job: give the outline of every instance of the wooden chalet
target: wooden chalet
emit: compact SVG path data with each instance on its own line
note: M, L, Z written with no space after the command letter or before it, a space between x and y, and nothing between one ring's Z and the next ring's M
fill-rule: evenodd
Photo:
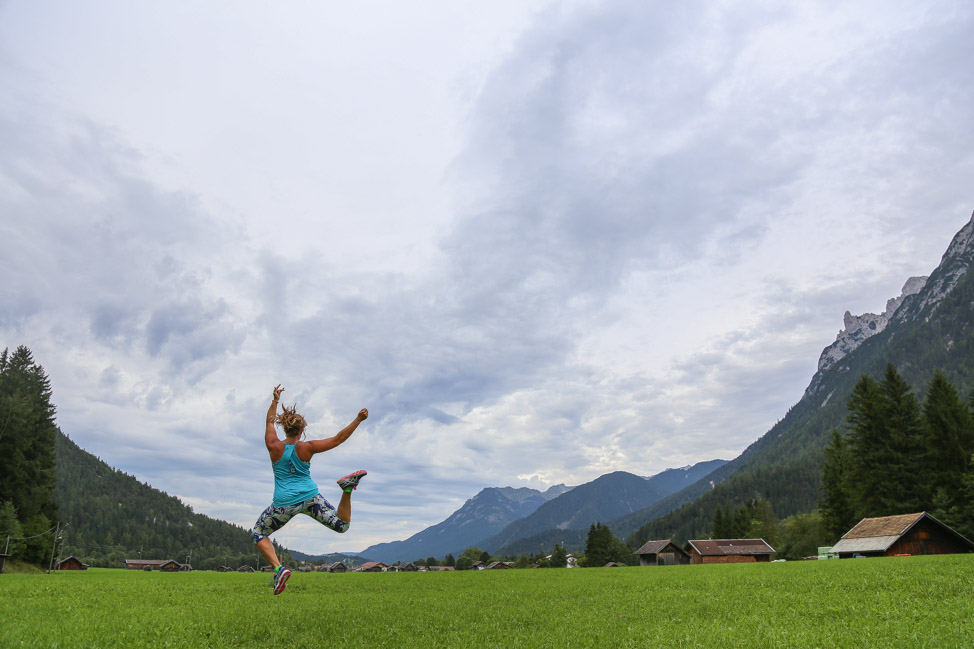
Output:
M57 570L87 570L89 566L88 564L83 564L80 560L73 556L70 556L58 563Z
M486 566L485 570L508 569L513 569L513 566L507 562L495 561Z
M718 539L714 540L689 540L686 547L690 558L690 564L735 563L764 562L770 562L771 556L775 551L762 539Z
M685 565L690 563L691 557L687 552L680 548L670 540L663 540L649 541L633 553L639 556L641 566Z
M333 573L344 573L348 571L348 568L343 562L339 561L325 566L325 571Z
M386 571L387 567L386 565L380 562L367 562L361 566L359 572L382 572Z
M125 568L131 570L157 570L165 572L177 572L184 570L192 570L189 565L184 569L183 565L173 560L158 560L137 559L133 560L125 560Z
M239 572L251 572L249 573L255 572L255 570L252 566L248 565L242 565L236 570Z
M448 571L454 571L454 566L428 566L427 571L435 572Z
M938 520L926 512L863 519L840 539L838 543L832 547L831 552L842 558L848 558L856 556L894 556L940 554L966 553L974 550L974 543Z
M414 572L419 571L419 567L410 561L409 563L403 564L398 567L400 572Z
M467 569L472 570L482 570L486 568L486 564L484 562L480 561L475 561L477 562L472 563L470 567Z

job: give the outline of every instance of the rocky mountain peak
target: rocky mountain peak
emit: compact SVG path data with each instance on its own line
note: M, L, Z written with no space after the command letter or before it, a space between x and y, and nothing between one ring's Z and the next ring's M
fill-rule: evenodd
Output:
M886 310L881 314L867 313L856 317L847 311L844 315L844 327L838 334L835 342L824 349L820 357L817 371L806 391L807 395L816 393L822 381L822 375L839 361L861 345L867 339L883 331L891 322L905 322L920 317L929 317L929 309L936 306L956 285L974 261L974 213L971 220L956 234L937 268L927 277L911 277L904 286L900 296L887 301Z

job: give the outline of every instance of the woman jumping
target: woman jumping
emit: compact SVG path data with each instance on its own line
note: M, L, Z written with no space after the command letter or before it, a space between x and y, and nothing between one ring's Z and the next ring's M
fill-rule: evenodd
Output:
M331 438L307 442L298 440L307 426L304 417L296 412L296 406L284 407L281 415L277 414L278 401L284 389L279 385L273 389L273 399L266 416L265 442L272 464L275 481L273 502L260 516L252 532L257 548L274 569L274 596L283 592L291 571L282 566L268 537L298 513L304 513L340 534L349 529L351 510L351 493L366 474L365 470L356 471L336 481L343 491L337 511L319 492L318 486L310 476L310 461L313 455L330 450L346 441L368 415L367 409L362 409L351 423ZM287 439L280 441L274 423L281 424Z

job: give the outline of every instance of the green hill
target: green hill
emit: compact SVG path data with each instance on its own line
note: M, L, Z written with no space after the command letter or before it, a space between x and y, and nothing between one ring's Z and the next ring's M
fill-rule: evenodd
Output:
M135 477L113 468L79 447L59 430L56 437L56 461L57 471L56 494L64 541L60 556L72 555L93 566L122 567L125 559L173 559L182 563L189 559L194 569L216 569L225 565L235 569L242 565L256 566L257 556L249 530L196 513L178 499L139 481Z

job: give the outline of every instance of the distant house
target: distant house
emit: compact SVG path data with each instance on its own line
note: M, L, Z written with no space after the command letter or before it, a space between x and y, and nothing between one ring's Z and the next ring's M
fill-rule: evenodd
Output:
M59 562L57 569L60 570L87 570L89 566L73 556L71 556Z
M386 571L387 567L386 565L380 562L367 562L361 566L360 571L363 572L381 572Z
M236 570L239 572L255 572L255 570L252 566L248 565L242 565Z
M414 572L420 570L414 563L410 562L399 566L399 572Z
M487 567L485 563L481 561L476 561L467 569L472 570L483 570Z
M510 563L506 562L495 561L486 566L485 570L506 569L511 569L514 567Z
M454 566L428 566L427 571L454 571Z
M965 553L974 551L974 543L938 520L926 512L864 519L843 536L837 544L832 547L831 552L842 558L849 558L857 554L864 556L893 556Z
M687 552L680 548L670 540L663 540L649 541L633 553L640 557L640 566L686 565L690 563L691 557Z
M716 540L689 540L686 547L692 564L770 562L770 557L775 551L762 539L718 539Z
M609 568L618 567L622 567L623 564L620 564L616 562L607 562L603 567Z
M181 570L183 565L171 559L163 560L136 559L134 560L125 560L125 568L131 570L157 570L165 572L177 572ZM187 563L187 571L192 569Z
M217 571L220 572L232 572L233 570L231 567L223 565L223 566L218 567Z

